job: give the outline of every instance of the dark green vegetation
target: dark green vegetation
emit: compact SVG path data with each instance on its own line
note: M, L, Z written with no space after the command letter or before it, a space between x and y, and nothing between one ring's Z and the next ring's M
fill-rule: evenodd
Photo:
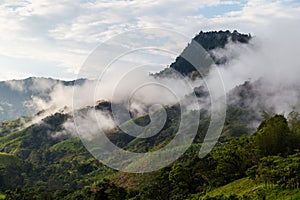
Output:
M281 115L270 116L264 113L264 119L256 131L250 136L245 132L246 128L242 123L236 126L227 127L218 143L210 154L202 160L197 157L200 145L201 137L198 138L185 154L175 163L156 172L144 174L130 174L118 172L105 167L85 150L79 139L70 137L55 137L53 134L61 130L61 126L70 116L63 114L56 114L45 119L42 123L34 125L20 131L14 132L0 138L0 188L6 199L141 199L273 199L279 196L285 198L291 196L299 198L300 168L300 154L297 150L300 146L300 115L294 112L286 118ZM122 146L132 151L144 151L145 145L150 150L155 150L160 144L160 138L166 141L172 137L174 123L170 122L163 132L170 132L147 140L142 146L140 141L136 142L127 138L116 132L111 141L123 141ZM148 119L144 117L135 121L141 124ZM234 115L229 115L226 121L234 121ZM202 128L206 127L207 121L202 119ZM239 137L232 137L238 133L237 129L241 130Z

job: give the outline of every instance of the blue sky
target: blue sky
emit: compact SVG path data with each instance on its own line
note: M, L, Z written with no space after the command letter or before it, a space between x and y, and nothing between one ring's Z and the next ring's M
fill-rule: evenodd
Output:
M293 0L274 1L262 0L237 1L233 0L207 0L199 1L171 0L70 0L30 0L26 1L20 0L0 0L0 80L17 79L25 78L29 76L43 76L70 80L76 78L78 71L90 53L100 44L110 38L123 32L143 28L156 27L180 32L190 39L201 30L217 30L222 29L237 30L255 35L263 34L269 24L281 20L299 20L300 10L299 1ZM171 56L170 61L175 58Z
M234 3L223 4L214 6L210 6L202 8L199 10L198 11L200 14L207 18L213 18L213 17L225 15L227 13L237 11L241 11L246 4L248 2L245 0L240 0L242 1L237 1Z

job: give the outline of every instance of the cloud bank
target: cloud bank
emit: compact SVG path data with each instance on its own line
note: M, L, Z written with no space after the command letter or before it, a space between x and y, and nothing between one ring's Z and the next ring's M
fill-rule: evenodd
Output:
M270 22L280 19L287 20L298 18L300 11L298 2L258 0L240 1L214 0L186 2L182 0L156 0L152 1L146 0L135 0L131 1L121 0L106 1L100 0L92 1L68 0L64 1L36 0L24 1L18 0L14 1L4 0L0 4L0 58L2 65L0 66L1 74L0 79L4 80L32 76L48 76L65 79L74 79L78 70L90 52L100 43L122 32L139 28L156 27L178 31L190 38L201 30L237 29L242 32L251 33L255 35L262 35L262 27L269 26ZM221 12L219 14L205 15L206 9L215 9ZM225 10L226 6L231 6L233 9Z
M268 108L274 112L287 114L293 110L300 112L300 81L299 77L300 71L300 63L298 57L300 50L300 41L298 36L299 30L299 21L284 21L278 20L266 28L265 31L269 35L256 36L251 40L250 45L232 44L228 44L225 49L215 50L215 55L220 56L225 56L233 58L224 65L219 67L220 72L224 82L226 90L228 92L237 86L243 84L245 81L256 82L253 86L257 96L257 101L253 101L249 106L253 106L254 109L258 110L261 108ZM211 72L209 78L212 85L216 76L215 72Z

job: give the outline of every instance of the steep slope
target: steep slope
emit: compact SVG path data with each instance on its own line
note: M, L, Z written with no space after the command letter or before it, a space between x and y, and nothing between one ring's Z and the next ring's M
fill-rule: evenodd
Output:
M109 175L111 170L104 167L87 152L79 139L68 136L55 137L55 134L62 129L61 125L70 117L67 115L58 113L44 119L41 123L33 125L20 131L8 135L0 138L0 153L0 166L5 164L4 169L14 170L11 165L18 167L15 174L19 177L18 181L8 182L4 185L0 184L0 191L4 191L7 189L13 189L17 186L28 187L36 186L42 194L45 191L56 190L64 188L61 192L66 191L71 192L83 187L85 185L90 184L103 176L102 174L105 170L105 176ZM5 180L11 177L4 172Z
M212 58L216 64L221 64L225 63L227 58L226 57L222 58L216 58L211 52L212 50L225 47L225 45L231 42L236 43L247 44L250 40L253 37L249 34L242 34L236 31L231 32L227 30L228 31L223 31L201 32L193 38L193 40L199 43L205 50L209 52L212 57ZM183 58L180 56L178 56L175 61L170 66L170 68L175 70L183 75L188 75L196 71L196 69L188 62ZM170 69L166 68L166 69L155 75L162 76L168 76L168 74L171 74Z

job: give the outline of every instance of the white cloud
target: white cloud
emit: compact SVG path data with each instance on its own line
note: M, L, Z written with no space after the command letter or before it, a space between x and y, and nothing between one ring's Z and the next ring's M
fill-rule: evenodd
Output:
M75 74L84 61L87 56L100 42L104 41L121 32L138 28L151 27L157 27L179 31L191 38L202 29L206 30L217 29L238 29L242 31L254 33L260 33L260 28L268 25L270 21L281 19L294 19L299 17L299 6L291 6L285 1L249 0L240 11L228 12L223 15L207 18L200 12L207 7L212 7L216 8L223 5L241 5L240 1L226 1L216 0L194 1L187 2L183 0L134 0L130 1L122 0L114 0L108 1L104 0L92 1L68 0L32 0L26 1L16 0L12 1L4 0L0 5L0 55L11 57L17 59L22 58L33 59L54 64L56 68L60 67L62 71ZM7 72L3 71L0 78L7 79L4 77L19 78L16 76L10 75L2 75ZM57 71L57 78L61 72ZM36 71L36 77L40 72Z
M300 42L298 34L300 30L298 20L290 21L289 22L278 20L263 29L270 34L266 36L258 36L250 41L250 45L232 44L227 45L225 50L214 50L219 54L227 55L235 57L225 64L219 67L219 68L227 93L235 87L242 84L247 80L251 80L252 82L259 81L253 84L255 92L255 97L253 101L249 103L249 107L253 107L256 112L262 108L271 110L277 113L283 113L287 114L293 110L298 112L300 108L299 95L300 82L299 78L300 70L300 65L298 57L300 50ZM218 77L214 70L209 77L209 84L213 84Z
M14 80L10 80L12 81L8 81L4 83L11 88L13 90L22 92L23 90L24 92L25 87L24 89L24 84L25 83Z

